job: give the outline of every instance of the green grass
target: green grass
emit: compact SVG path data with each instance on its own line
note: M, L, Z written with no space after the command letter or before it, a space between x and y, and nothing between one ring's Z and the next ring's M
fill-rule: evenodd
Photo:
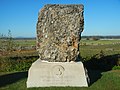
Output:
M10 74L11 76L10 76L11 78L8 77L8 78L1 78L4 79L3 82L0 82L0 83L4 83L4 86L1 87L0 90L120 90L120 85L119 84L120 84L120 71L118 70L116 71L114 70L115 71L101 72L101 73L95 72L94 70L91 70L92 72L91 73L93 74L94 73L94 75L93 76L96 76L91 79L94 79L96 77L97 74L99 74L100 77L98 79L96 79L96 81L92 82L92 84L89 87L45 87L45 88L30 88L28 89L26 87L27 76L26 73L24 74L17 73L21 75L23 75L23 78L17 78L18 77L17 74L16 75L17 77L15 77L15 75L13 75L14 78L12 78L12 74L14 74L14 73ZM14 82L10 82L9 79L11 80L11 78L13 79L15 79L15 80L13 80ZM6 82L6 80L9 81L10 83L9 84ZM6 86L4 82L6 82L7 83ZM8 73L6 75L8 75ZM17 78L17 79L15 79L15 78ZM17 80L17 79L19 79ZM4 74L5 75L5 74ZM101 76L100 76L101 75ZM22 77L22 76L21 76ZM2 81L2 80L1 80ZM16 81L15 80L16 80Z
M112 44L119 43L120 45L120 39L115 39L111 40L96 40L98 41L92 40L81 40L81 43L84 44L86 43L86 45L99 45Z
M109 55L120 54L120 44L106 44L104 45L86 45L80 46L80 50L81 56L85 58L86 57L90 57L101 52L102 50L106 56Z
M108 44L106 45L110 44L108 45L113 44L118 44L116 43L120 44L120 40L118 39L119 40L114 39L112 40L96 40L98 41L92 40L83 40L79 41L81 42L81 44L85 45L83 44L90 45L105 45ZM29 45L36 45L36 40L14 40L15 43L20 45L22 46L26 45L24 46Z
M14 40L15 43L21 46L28 46L35 45L36 44L36 40Z
M89 57L99 53L101 50L104 51L105 55L107 55L120 54L120 40L114 40L116 39L112 40L96 40L98 41L92 40L82 40L80 41L83 45L80 46L80 50L82 58L83 57ZM36 40L15 40L14 42L20 46L27 46L36 45ZM83 44L86 43L85 45Z

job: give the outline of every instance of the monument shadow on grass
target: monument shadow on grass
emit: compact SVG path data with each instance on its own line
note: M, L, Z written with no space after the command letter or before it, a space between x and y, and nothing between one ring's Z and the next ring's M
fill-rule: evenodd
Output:
M24 79L22 78L27 78L27 73L29 72L25 71L27 72L17 72L9 74L1 75L0 78L0 87L2 87L16 82L19 80Z
M112 68L116 65L118 65L118 61L120 57L120 54L111 55L105 56L101 56L103 57L98 58L98 54L97 54L93 56L93 58L92 56L90 60L86 61L83 62L85 68L87 69L90 82L89 81L89 86L90 86L95 82L102 77L102 74L100 73L112 70Z

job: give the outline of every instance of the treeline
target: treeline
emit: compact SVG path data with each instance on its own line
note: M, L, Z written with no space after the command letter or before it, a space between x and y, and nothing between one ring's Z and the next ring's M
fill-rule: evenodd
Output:
M82 38L88 38L91 39L89 38L100 39L120 39L120 36L82 36ZM20 37L18 38L13 38L16 40L35 40L37 38L35 37L28 37L30 38L24 37Z
M82 38L89 38L90 40L90 38L103 39L120 39L120 35L118 36L82 36Z
M35 37L19 37L15 38L12 39L16 40L35 40L37 38Z
M81 36L82 39L85 39L83 38L88 39L120 39L120 36ZM36 40L36 37L12 37L13 40ZM0 37L0 39L7 39L9 37Z
M35 40L37 38L35 37L12 37L13 40ZM8 39L10 37L0 37L0 39Z

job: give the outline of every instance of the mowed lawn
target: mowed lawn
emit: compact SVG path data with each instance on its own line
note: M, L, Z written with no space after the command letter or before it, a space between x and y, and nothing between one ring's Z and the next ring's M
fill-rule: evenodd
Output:
M118 70L114 70L106 72L103 72L91 70L89 73L91 73L92 77L91 75L90 78L91 80L92 78L91 83L89 86L90 87L52 87L36 88L27 88L26 86L27 76L27 72L19 72L9 73L5 74L5 73L0 76L0 88L1 86L0 90L120 90L120 71Z

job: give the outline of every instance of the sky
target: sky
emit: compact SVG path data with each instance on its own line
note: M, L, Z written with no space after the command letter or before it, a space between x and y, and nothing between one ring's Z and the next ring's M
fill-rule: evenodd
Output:
M84 30L82 34L82 36L102 35L104 36L109 35L120 35L120 0L0 0L0 34L8 35L7 34L9 29L11 32L13 37L36 37L36 26L38 15L38 13L42 7L44 7L45 4L83 4L84 6Z

